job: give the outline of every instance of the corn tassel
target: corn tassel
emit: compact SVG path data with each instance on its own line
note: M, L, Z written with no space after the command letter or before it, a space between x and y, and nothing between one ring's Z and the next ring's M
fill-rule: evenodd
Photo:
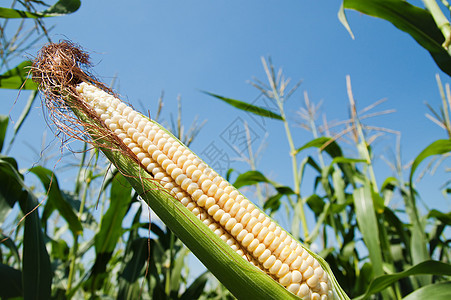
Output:
M239 255L244 259L273 278L293 294L303 299L333 299L332 283L327 274L315 258L298 242L268 217L178 140L168 133L157 123L138 113L102 88L94 80L82 80L74 79L75 73L64 77L66 82L73 86L67 97L83 102L82 107L87 107L89 117L97 118L96 122L108 130L101 131L113 135L127 147L127 151L151 176L165 190ZM56 94L51 88L51 98L61 95L65 98L64 83L60 83L63 89ZM72 67L78 70L74 61ZM94 82L97 86L83 81ZM45 76L38 72L38 76ZM74 81L80 81L74 85Z

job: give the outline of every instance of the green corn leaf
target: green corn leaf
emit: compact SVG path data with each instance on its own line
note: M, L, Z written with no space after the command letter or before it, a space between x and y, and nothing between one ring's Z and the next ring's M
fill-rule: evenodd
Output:
M31 80L28 76L29 70L30 72L31 62L29 61L24 61L15 67L11 69L0 75L0 88L9 89L15 89L36 90L37 86L35 82ZM1 14L1 7L0 12Z
M306 199L306 202L310 208L315 214L315 215L319 215L324 210L325 202L321 197L315 194L313 194Z
M68 254L70 253L70 249L66 241L62 239L58 239L56 240L51 240L51 252L50 254L52 261L59 260L64 261L68 259Z
M427 245L427 239L425 235L424 226L420 220L419 213L416 206L415 197L415 193L413 183L413 175L422 161L431 156L444 154L451 151L451 140L437 140L426 147L415 159L412 164L409 179L410 194L406 201L406 210L412 223L412 239L411 244L413 263L419 263L430 258L426 245ZM420 277L420 280L423 285L427 284L431 281L429 277Z
M16 297L23 297L22 274L22 272L7 265L0 263L0 299L8 299Z
M350 35L353 40L355 38L351 28L347 20L345 12L343 2L340 7L337 15L339 20L348 32Z
M281 185L275 182L270 180L259 171L252 170L246 172L239 175L233 184L237 189L245 186L254 185L260 183L267 183L272 185L280 195L291 195L295 193L290 187Z
M60 0L49 8L41 12L32 12L20 10L9 8L0 7L0 18L33 18L33 19L46 17L50 17L61 16L67 14L73 13L73 12L77 11L81 4L81 0Z
M211 96L221 100L229 104L238 109L252 113L260 116L279 120L283 120L282 116L279 115L271 111L264 108L247 103L242 101L224 97L219 95L204 91L204 93Z
M81 5L81 1L79 0L60 0L57 2L49 8L42 12L46 16L60 16L76 12L80 7Z
M418 289L403 298L403 300L419 300L426 299L443 300L447 300L451 299L451 280L446 282L442 282L425 286Z
M434 209L430 211L429 212L427 216L429 218L433 217L445 224L449 226L450 224L451 226L451 212L447 213L446 214Z
M132 199L131 195L131 186L123 176L119 173L117 173L111 185L110 205L107 211L102 217L99 230L95 236L95 243L96 257L94 265L92 268L91 275L85 286L91 286L96 288L100 287L103 280L106 276L106 267L112 256L114 250L120 237L123 233L122 222L129 208Z
M353 194L356 215L357 221L365 243L367 247L375 276L383 275L381 245L379 238L379 233L378 224L372 197L372 189L368 181L364 186L356 189Z
M142 273L145 267L146 260L148 256L148 238L138 238L131 243L132 258L128 261L126 266L124 270L121 275L121 277L126 279L128 283L133 283L137 281Z
M21 264L21 258L20 256L18 247L15 244L11 238L12 237L5 236L2 234L0 234L0 239L2 242L1 244L5 247L9 249L12 254L12 255L17 263Z
M349 158L345 157L338 156L334 158L333 159L329 166L326 170L323 170L324 173L323 176L327 175L332 173L334 169L334 164L338 164L341 168L344 174L349 172L349 165L357 163L367 163L367 161L363 159L361 159Z
M274 195L269 197L265 201L263 207L264 210L269 210L271 214L272 213L278 210L281 204L281 201L280 201L283 196L283 195L278 193Z
M145 264L148 257L148 253L153 253L153 248L154 242L145 238L139 237L138 230L140 229L141 225L139 221L142 211L142 205L136 212L130 229L125 250L126 255L125 258L121 263L122 265L119 280L119 284L118 299L131 299L139 297L140 289L138 279L143 273L145 268Z
M82 234L83 228L71 205L67 202L60 189L56 175L52 171L41 166L37 166L28 170L37 176L40 180L43 185L45 190L48 194L48 199L46 200L52 204L50 205L58 210L61 215L66 221L73 235L77 235Z
M449 276L451 275L451 265L441 262L432 260L428 260L418 264L402 272L387 275L383 275L376 278L371 282L366 292L362 295L353 300L361 300L369 298L370 296L383 290L394 283L403 278L410 276L423 274L427 274ZM431 296L422 299L437 299Z
M0 153L2 150L3 146L6 135L7 128L8 126L9 120L8 116L4 115L0 115Z
M333 171L334 164L338 164L345 176L348 180L352 180L352 175L356 172L353 172L351 163L365 162L365 160L348 158L343 157L343 153L340 147L333 138L327 137L320 137L306 143L295 151L295 155L306 149L313 148L317 148L321 149L330 155L333 159L330 165L328 171L324 174L328 174ZM305 165L308 164L310 165L321 174L323 174L323 171L313 159L309 155L309 158L302 161L300 168L300 177L301 179L303 174Z
M309 165L319 173L321 174L322 170L321 168L314 159L310 156L308 156L308 158L304 161L303 159L302 164Z
M24 290L24 299L50 299L53 274L52 268L50 262L50 258L46 248L44 236L41 226L41 221L37 210L38 202L34 196L29 191L24 191L19 201L23 213L27 215L24 221L23 248L23 256L22 279Z
M237 189L242 188L240 187L252 185L259 183L270 183L269 179L266 178L261 172L251 170L253 171L248 171L239 175L233 184Z
M159 227L159 226L154 223L152 223L151 226L151 231L155 234L156 234L158 238L158 242L162 245L164 249L168 249L170 246L170 238L168 232L166 232Z
M0 176L3 176L0 186L0 194L12 203L19 202L22 212L26 217L24 220L23 245L22 252L22 283L25 288L23 294L25 299L50 299L52 279L53 278L52 269L50 263L50 258L47 251L38 211L38 202L34 195L28 189L23 180L23 176L18 171L17 164L13 158L3 157L0 160Z
M310 232L309 236L307 237L305 241L310 243L311 241L315 241L320 233L321 228L325 227L325 223L326 219L330 214L331 210L331 204L332 203L328 202L324 205L323 209L318 215L314 229Z
M407 233L407 231L404 224L395 213L395 212L388 207L387 206L384 210L384 218L385 220L388 224L396 229L396 233L398 234L400 239L407 251L409 250L410 246L410 237ZM404 257L403 260L405 259Z
M0 7L0 18L8 18L6 19L15 18L38 18L43 17L45 16L41 13L34 13L26 11L18 10L10 8L8 8Z
M398 180L394 177L387 177L381 186L381 191L383 199L384 205L384 206L388 206L394 195L394 191L397 186L398 182Z
M315 148L319 148L326 152L327 153L333 158L343 156L342 150L333 138L325 137L320 137L308 142L296 150L295 155L303 150L314 147Z
M131 188L129 184L121 174L117 173L111 186L110 205L108 209L102 218L99 231L96 236L95 240L96 252L101 253L112 252L116 246L118 240L122 233L122 221L128 209L132 199Z
M131 245L126 249L128 254L125 262L123 270L120 274L119 280L119 284L118 299L135 299L139 298L140 292L140 285L138 279L143 274L148 256L148 238L138 238L131 241L129 237L128 243ZM152 254L153 247L150 249ZM153 245L153 242L150 244Z
M444 140L439 140L435 141L426 147L415 159L412 164L411 170L409 178L410 186L412 186L412 184L413 176L416 170L422 161L427 158L434 155L439 155L451 152L451 140L446 140L442 139Z
M173 295L177 295L179 291L182 281L182 273L183 267L185 263L187 255L190 253L189 249L185 247L183 247L178 252L176 257L171 268L171 276L170 280L171 288L171 292Z
M17 202L22 196L24 186L21 184L22 180L22 175L18 171L17 162L13 158L0 155L0 219L0 224L2 224L8 215L11 210Z
M406 1L400 0L343 0L342 7L339 12L339 18L345 27L350 31L343 9L352 9L368 15L386 20L390 22L399 29L409 34L419 44L429 52L441 70L451 76L451 55L441 46L445 39L436 24L431 14L426 10L412 5Z

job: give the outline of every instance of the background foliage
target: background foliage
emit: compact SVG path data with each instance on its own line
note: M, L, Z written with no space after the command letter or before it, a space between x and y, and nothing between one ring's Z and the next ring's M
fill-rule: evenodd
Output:
M84 145L80 153L66 160L75 178L72 189L60 188L58 172L39 165L21 169L9 150L20 130L37 96L35 83L26 79L30 62L25 61L13 67L8 64L41 39L50 40L44 19L76 12L80 5L79 1L62 0L49 7L37 1L13 1L11 8L0 8L2 28L0 88L29 90L30 96L19 119L12 125L6 115L0 116L0 221L2 225L0 234L0 297L15 298L65 299L69 298L170 299L221 299L233 297L207 271L194 278L190 274L190 265L186 263L189 252L174 235L157 220L143 222L142 214L150 214L119 173L111 167L97 151ZM254 155L247 157L249 171L228 171L229 179L237 187L253 191L262 207L274 218L288 220L292 235L305 243L321 249L320 255L328 261L340 284L351 298L420 299L426 294L435 299L449 299L451 292L449 278L451 274L449 226L451 221L451 212L427 209L417 201L421 196L415 188L415 180L420 170L434 167L425 163L433 158L441 164L451 152L450 88L436 77L441 96L439 110L431 109L430 118L446 130L444 136L428 145L415 157L405 175L399 159L393 166L395 176L380 177L374 169L374 142L385 128L373 128L365 124L366 118L387 112L371 112L379 103L363 109L357 108L349 77L347 82L350 116L331 130L332 124L317 125L318 105L311 103L306 94L304 107L299 111L301 126L312 133L312 140L302 144L292 138L293 127L287 117L286 102L297 89L273 65L270 59L262 59L266 80L255 80L252 85L278 108L275 112L209 91L212 101L219 100L245 111L282 122L290 148L293 178L293 184L275 182L256 168ZM400 0L350 1L345 0L339 13L340 18L347 28L344 9L354 9L366 14L385 19L409 34L430 53L441 70L450 76L449 27L431 1L424 1L427 10ZM172 125L172 131L189 145L200 127L196 124L185 135L180 115ZM303 194L300 189L308 170L314 171L313 194ZM13 17L24 21L14 28L10 28L7 21ZM314 228L308 228L306 217L311 213L316 220ZM443 178L443 193L449 194L449 179ZM393 205L394 199L402 199L402 205Z

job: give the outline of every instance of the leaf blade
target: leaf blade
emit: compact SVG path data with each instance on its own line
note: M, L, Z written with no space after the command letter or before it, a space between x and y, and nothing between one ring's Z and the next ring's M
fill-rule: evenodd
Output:
M441 46L445 39L436 24L430 13L426 10L410 4L406 1L394 0L368 0L364 1L356 0L344 0L343 5L345 9L352 9L371 16L380 18L388 21L402 31L407 33L419 44L429 52L441 70L451 76L451 57L447 51Z
M365 294L355 298L355 300L360 300L368 298L371 295L381 291L392 284L401 279L406 277L415 275L428 274L450 276L451 274L451 265L441 262L432 260L428 260L420 263L404 271L398 273L380 276L374 279L369 285Z
M35 19L39 18L60 16L72 13L78 10L81 5L81 0L60 0L49 8L41 12L33 12L20 10L9 8L0 7L0 18L14 19L15 18L30 18Z
M255 114L260 116L274 119L279 120L283 120L282 116L264 108L250 104L249 103L238 100L225 97L212 93L205 91L202 92L213 97L219 99L232 106L241 110Z
M36 90L38 85L28 77L30 68L32 64L31 61L24 61L13 68L0 75L0 88L9 89L15 89ZM1 9L0 12L1 14Z

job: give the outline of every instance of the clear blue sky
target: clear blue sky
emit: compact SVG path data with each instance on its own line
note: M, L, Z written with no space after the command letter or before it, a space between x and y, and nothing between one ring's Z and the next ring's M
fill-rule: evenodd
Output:
M446 138L445 132L426 118L425 100L437 107L441 104L434 74L440 73L444 82L449 82L449 78L440 72L427 52L418 46L412 38L384 21L349 11L348 19L356 38L352 39L336 17L341 1L116 1L82 1L81 9L72 15L45 20L47 25L56 25L51 34L52 40L69 39L81 45L92 54L96 74L108 84L117 75L116 89L126 100L145 113L147 109L155 114L157 101L163 89L165 93L164 117L169 121L169 112L176 114L176 97L182 95L184 124L188 126L195 116L208 120L192 147L195 152L202 153L211 142L232 158L237 156L220 135L235 122L247 121L256 138L256 147L267 132L267 145L257 168L272 178L284 184L291 185L291 164L282 124L277 121L268 121L262 125L258 120L200 92L204 90L249 102L253 102L260 93L246 82L254 76L265 81L265 76L260 60L261 56L271 56L275 65L283 68L285 74L295 82L302 79L303 84L287 104L288 117L294 125L296 118L295 111L303 105L303 92L307 91L312 102L323 101L322 111L329 120L343 120L349 115L345 79L350 74L358 107L362 108L382 98L389 99L376 110L396 109L396 113L380 117L368 123L402 132L402 150L404 163L409 162L428 144L438 138ZM12 153L24 161L20 167L27 167L38 159L19 150L26 142L40 147L42 131L48 130L42 116L42 109L36 105L23 129L22 140L17 141ZM442 171L434 177L427 176L420 184L423 198L432 206L444 211L451 209L450 201L441 196L437 189L450 177ZM390 159L395 145L395 137L386 134L375 146L379 185L391 172L379 156L383 155ZM295 143L298 147L312 139L310 133L293 126ZM10 112L14 96L0 102L0 113L5 114ZM10 113L16 119L26 97L21 97ZM242 172L248 169L242 163L232 162L229 166ZM304 185L306 195L311 192L311 183ZM37 52L37 48L30 50L32 56Z

